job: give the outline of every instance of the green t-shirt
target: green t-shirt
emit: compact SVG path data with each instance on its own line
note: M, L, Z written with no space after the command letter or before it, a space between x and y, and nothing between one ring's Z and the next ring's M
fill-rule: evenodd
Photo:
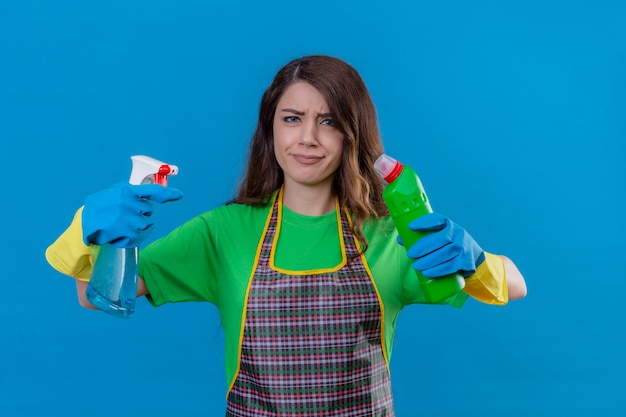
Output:
M156 306L171 302L202 301L213 303L219 309L225 338L226 380L231 381L236 371L246 290L254 270L259 243L262 238L271 205L260 207L236 204L219 207L198 216L148 246L140 252L139 274L144 280L148 289L150 302ZM397 243L397 233L390 218L366 221L363 232L369 243L365 257L383 304L386 354L390 358L396 319L401 309L408 304L425 302L405 249ZM340 239L341 230L336 212L318 216L307 216L296 213L283 206L281 227L277 232L277 243L274 260L275 268L296 271L334 268L342 262ZM460 307L468 296L462 292L443 303Z

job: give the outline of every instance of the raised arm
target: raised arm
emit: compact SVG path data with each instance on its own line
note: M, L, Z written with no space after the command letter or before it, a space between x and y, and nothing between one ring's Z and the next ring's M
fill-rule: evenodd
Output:
M46 249L46 258L49 264L58 271L76 279L76 286L79 303L86 308L96 309L87 299L85 293L95 260L90 246L109 244L119 247L136 247L145 239L152 229L150 218L154 202L162 203L179 199L183 196L179 190L155 184L133 185L126 183L119 183L111 187L89 196L85 200L85 205L77 211L71 224L55 242ZM147 291L143 279L138 279L138 296L146 295Z
M502 305L511 300L515 300L525 297L527 291L525 281L520 271L508 257L485 252L466 230L448 218L437 213L429 213L414 220L408 225L412 230L423 233L430 232L408 249L407 253L410 258L414 259L413 267L427 277L435 278L458 272L466 278L464 291L474 298L484 303Z

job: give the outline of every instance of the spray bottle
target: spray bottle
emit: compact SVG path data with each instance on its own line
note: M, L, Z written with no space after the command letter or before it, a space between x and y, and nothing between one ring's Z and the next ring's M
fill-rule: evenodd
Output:
M375 168L387 184L383 192L383 198L390 212L391 217L397 229L404 246L408 249L416 242L427 233L413 231L407 226L411 221L428 213L432 213L431 206L420 179L410 167L404 165L387 155L383 154L375 161ZM463 289L465 284L464 278L458 273L432 279L423 276L420 272L416 271L419 284L427 302L432 303L437 303L457 293Z
M138 247L128 248L120 248L107 244L95 247L98 252L86 293L87 299L95 306L107 313L120 318L127 318L134 314L137 289L138 274L137 270L138 256ZM132 168L129 183L134 185L143 184L159 184L167 187L168 177L178 173L178 166L166 164L150 157L142 155L131 156Z

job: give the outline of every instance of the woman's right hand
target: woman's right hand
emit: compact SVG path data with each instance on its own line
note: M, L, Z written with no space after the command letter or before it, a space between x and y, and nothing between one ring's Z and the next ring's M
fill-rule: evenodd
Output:
M146 239L153 229L153 223L149 222L153 209L153 202L162 203L182 199L182 192L175 188L166 187L156 184L132 185L126 182L120 182L106 189L86 197L82 214L83 239L86 245L93 244L99 245L110 244L122 248L127 248L139 246Z

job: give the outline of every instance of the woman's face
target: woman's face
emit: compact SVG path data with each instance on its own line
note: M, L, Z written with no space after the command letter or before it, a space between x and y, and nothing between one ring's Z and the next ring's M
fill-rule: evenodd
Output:
M335 126L334 120L326 101L318 90L306 82L298 82L288 87L278 102L273 122L274 148L276 159L284 173L285 185L292 183L309 186L326 185L332 184L334 174L340 165L344 139L343 135Z

